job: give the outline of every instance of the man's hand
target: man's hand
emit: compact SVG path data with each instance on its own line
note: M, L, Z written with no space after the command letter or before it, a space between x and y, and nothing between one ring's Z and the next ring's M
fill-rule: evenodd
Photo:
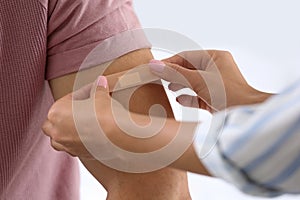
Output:
M201 50L197 51L191 51L183 52L164 60L164 63L155 62L151 67L153 73L170 82L169 89L173 91L176 91L185 87L188 87L192 89L196 92L197 96L182 95L177 98L180 103L185 106L198 107L204 107L200 105L203 101L212 107L213 110L218 110L237 105L251 104L261 102L268 98L270 94L261 92L253 88L248 84L239 70L238 67L230 53L225 51L209 50L208 51Z

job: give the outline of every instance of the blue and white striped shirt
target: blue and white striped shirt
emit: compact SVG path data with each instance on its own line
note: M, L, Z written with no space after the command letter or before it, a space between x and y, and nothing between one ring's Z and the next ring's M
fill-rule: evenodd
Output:
M253 195L264 196L271 197L287 193L296 194L300 194L300 79L294 84L278 95L275 95L265 102L261 104L237 107L215 114L212 119L208 133L204 133L204 129L205 123L198 127L196 139L194 143L196 151L202 162L211 173L213 175L221 178L235 185L244 192Z

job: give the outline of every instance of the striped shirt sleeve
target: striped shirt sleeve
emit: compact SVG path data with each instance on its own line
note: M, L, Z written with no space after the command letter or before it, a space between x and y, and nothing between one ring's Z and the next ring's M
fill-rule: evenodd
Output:
M281 93L272 97L264 103L255 105L238 107L218 113L212 118L208 133L204 133L206 124L200 124L198 127L194 144L197 154L210 173L215 176L223 179L233 184L245 193L258 196L272 197L287 193L292 194L300 194L300 80ZM202 135L206 135L205 139Z

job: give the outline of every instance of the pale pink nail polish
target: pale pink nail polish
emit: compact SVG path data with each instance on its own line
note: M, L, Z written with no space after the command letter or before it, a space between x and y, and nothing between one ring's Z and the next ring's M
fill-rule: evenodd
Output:
M150 59L149 65L150 69L156 72L163 72L164 68L165 68L165 64L161 61L152 59L151 61Z
M107 80L105 76L99 76L98 78L97 85L102 87L107 88Z
M164 62L163 62L159 60L152 59L152 61L151 59L149 63L152 64L156 64L165 66Z

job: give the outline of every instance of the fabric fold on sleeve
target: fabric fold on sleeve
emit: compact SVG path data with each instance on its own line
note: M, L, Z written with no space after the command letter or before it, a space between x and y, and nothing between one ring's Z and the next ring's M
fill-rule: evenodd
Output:
M151 48L151 45L147 39L144 33L143 29L137 29L133 30L128 30L113 36L104 40L105 41L98 42L75 49L58 54L48 57L48 64L47 79L49 80L63 75L82 70L87 69L112 60L132 51L139 49L147 48Z
M95 60L93 64L96 66L115 59L125 54L135 50L151 47L145 35L141 29L140 23L134 11L132 0L109 1L105 0L73 1L68 1L54 0L49 2L48 15L47 40L47 63L45 77L48 80L63 76L67 74L76 72L80 69L82 64L89 57L88 62L91 62L90 53L97 53L97 57L93 55Z

